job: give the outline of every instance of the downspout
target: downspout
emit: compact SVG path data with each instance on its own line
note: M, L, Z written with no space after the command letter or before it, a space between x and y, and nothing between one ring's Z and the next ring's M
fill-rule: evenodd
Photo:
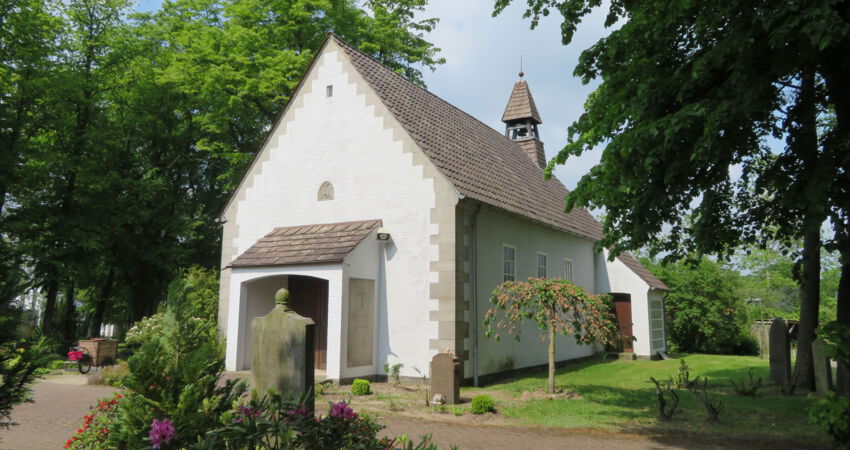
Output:
M470 317L472 340L472 349L471 353L473 382L474 387L479 387L478 346L478 291L477 268L477 219L482 207L480 202L472 216L471 233L471 259L470 263L471 295L472 296Z

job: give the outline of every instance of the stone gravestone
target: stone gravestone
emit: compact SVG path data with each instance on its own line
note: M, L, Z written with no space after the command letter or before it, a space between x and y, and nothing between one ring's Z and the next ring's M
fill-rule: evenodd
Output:
M790 340L788 334L788 330L784 320L775 317L772 322L769 332L769 349L770 377L772 381L784 384L790 382L791 376L790 347Z
M826 342L821 339L815 339L812 344L812 354L814 365L814 370L816 390L819 393L826 394L832 390L832 375L831 362L827 357L825 352Z
M460 403L460 396L459 391L462 374L460 362L456 356L449 352L436 354L432 359L431 364L431 389L434 396L442 394L447 404L456 404Z
M283 393L300 394L314 387L314 340L315 324L311 319L303 317L288 308L289 292L285 289L280 289L275 295L275 307L267 316L255 318L252 322L252 361L251 366L255 388L262 393L272 388ZM307 406L313 409L313 402L311 398Z

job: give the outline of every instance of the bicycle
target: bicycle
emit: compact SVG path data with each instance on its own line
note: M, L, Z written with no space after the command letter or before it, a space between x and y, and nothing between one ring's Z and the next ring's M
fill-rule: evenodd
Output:
M82 374L87 374L90 370L92 366L92 358L89 353L87 349L77 346L72 346L68 354L69 360L77 362L79 372Z

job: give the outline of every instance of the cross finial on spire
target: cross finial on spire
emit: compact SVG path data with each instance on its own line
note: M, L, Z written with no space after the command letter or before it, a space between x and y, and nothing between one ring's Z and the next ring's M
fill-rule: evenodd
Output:
M522 79L524 77L523 64L522 55L520 55L520 68L519 77Z

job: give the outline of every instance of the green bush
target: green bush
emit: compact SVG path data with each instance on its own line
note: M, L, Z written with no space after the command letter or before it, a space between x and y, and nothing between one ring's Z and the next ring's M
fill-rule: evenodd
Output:
M224 365L224 346L218 335L215 321L205 316L209 311L197 307L198 299L188 294L198 291L190 287L191 274L170 286L166 310L155 319L147 320L139 330L138 337L144 335L139 348L128 361L129 373L122 382L128 392L117 411L117 417L109 431L109 448L135 449L144 447L154 420L171 423L175 431L170 448L179 448L195 441L207 431L220 426L220 416L231 409L247 388L243 383L232 380L222 385L218 384Z
M199 266L192 266L184 272L182 276L169 285L167 301L171 303L178 299L186 303L193 316L213 322L217 321L219 294L219 274L217 270L204 268Z
M51 370L60 370L64 369L66 360L53 360L49 363L48 368Z
M813 402L808 410L810 422L818 425L822 430L833 438L837 448L846 448L850 447L850 398L836 394L835 392L831 392L824 397L815 398Z
M351 394L358 396L367 395L371 393L370 388L370 383L368 380L360 379L355 379L352 385L351 390Z
M748 336L749 324L744 304L738 292L740 282L738 273L728 267L703 257L696 266L685 261L661 265L646 261L647 268L671 289L664 301L666 331L671 350L689 353L733 354L757 354L758 348L754 340Z
M42 371L50 362L50 346L47 340L43 338L34 344L26 343L18 343L0 342L0 419L8 417L14 406L30 399L32 392L32 386L36 381Z
M494 411L494 400L488 395L477 395L473 397L471 409L472 413L477 414L484 414L489 412Z

